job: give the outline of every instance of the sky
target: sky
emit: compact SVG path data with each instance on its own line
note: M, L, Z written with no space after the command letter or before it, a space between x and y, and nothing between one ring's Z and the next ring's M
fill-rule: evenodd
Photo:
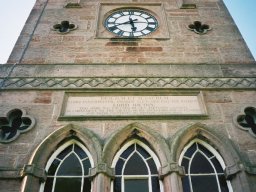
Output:
M19 35L34 4L36 0L2 0L2 6L0 6L0 18L1 22L0 39L0 64L6 63L7 60ZM256 0L223 0L231 14L245 40L255 59L256 59Z

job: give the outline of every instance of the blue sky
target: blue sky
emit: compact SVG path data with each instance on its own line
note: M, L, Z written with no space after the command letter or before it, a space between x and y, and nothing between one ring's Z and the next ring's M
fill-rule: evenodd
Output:
M0 64L6 62L13 47L31 10L36 0L1 0L5 1L0 8L0 13L1 25L2 27L0 31ZM223 0L228 8L239 29L245 40L255 59L256 59L256 0Z

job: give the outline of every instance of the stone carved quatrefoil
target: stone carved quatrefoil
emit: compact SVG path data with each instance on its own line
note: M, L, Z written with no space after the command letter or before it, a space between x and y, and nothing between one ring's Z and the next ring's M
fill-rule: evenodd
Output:
M52 29L59 32L59 33L64 34L68 33L73 30L77 29L77 25L73 24L68 21L62 21L60 22L62 23L53 25L53 28Z
M244 114L240 115L237 116L236 121L240 129L248 131L249 133L255 137L256 137L256 108L252 107L246 107L244 110Z
M22 133L24 133L28 131L34 127L35 125L35 120L33 117L26 115L26 111L22 109L13 109L7 113L6 117L0 117L0 143L6 143L10 142L14 140Z
M212 29L208 26L210 25L203 24L199 21L194 21L194 23L189 25L188 28L189 30L193 31L198 34L205 34L210 30Z

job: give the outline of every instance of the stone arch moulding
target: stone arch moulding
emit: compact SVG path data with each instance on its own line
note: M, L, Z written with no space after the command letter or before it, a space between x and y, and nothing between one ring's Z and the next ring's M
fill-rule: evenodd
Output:
M205 125L200 123L197 123L184 128L183 128L174 135L172 140L170 140L169 144L171 153L169 158L174 162L178 162L182 151L186 145L190 143L193 140L197 139L208 144L216 150L224 160L226 167L224 171L226 178L230 180L232 187L238 191L249 191L249 184L246 175L244 171L246 162L244 157L238 151L238 150L234 144L229 138L224 135L217 132L217 131L210 128Z
M132 123L114 133L106 142L103 149L102 160L107 163L108 166L110 167L114 158L116 154L123 145L130 141L134 139L136 139L148 145L151 149L157 156L160 162L161 166L168 164L169 161L168 158L170 152L167 144L163 137L161 136L157 133L146 126L138 123Z
M99 138L91 131L85 128L83 128L70 124L64 127L57 130L52 133L46 138L42 141L34 151L28 165L23 169L23 176L26 176L23 181L22 188L22 192L38 191L41 182L38 182L38 178L42 180L45 179L45 166L48 160L56 149L61 145L70 140L76 140L81 143L87 148L91 155L96 166L100 161L102 149L101 143Z

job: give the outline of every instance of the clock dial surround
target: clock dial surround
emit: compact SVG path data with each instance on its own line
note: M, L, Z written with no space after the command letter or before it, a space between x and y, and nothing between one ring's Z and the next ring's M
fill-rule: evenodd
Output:
M104 25L108 31L109 31L121 37L139 37L147 35L155 31L158 27L158 22L156 18L151 14L143 10L137 9L121 9L119 10L114 12L109 15L105 20Z

